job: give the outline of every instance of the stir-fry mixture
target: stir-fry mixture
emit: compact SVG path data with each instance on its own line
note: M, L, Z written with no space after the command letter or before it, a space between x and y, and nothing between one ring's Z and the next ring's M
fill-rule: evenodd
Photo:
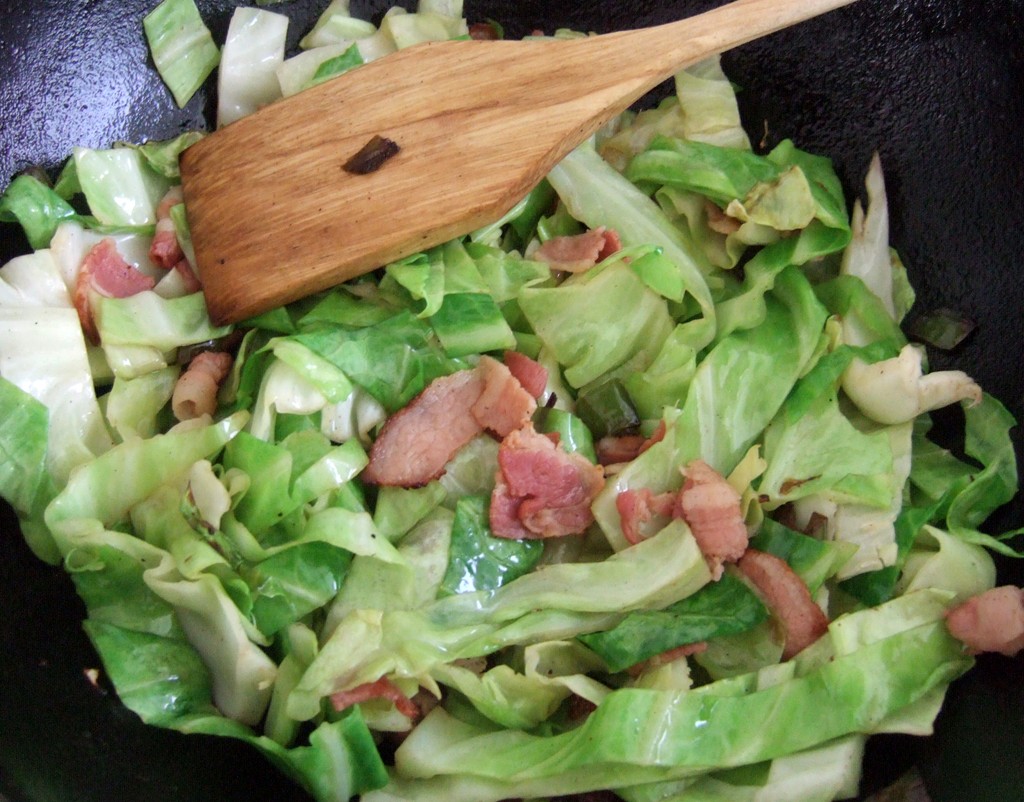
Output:
M177 158L202 132L169 141L76 150L52 186L32 173L14 178L0 202L0 217L21 224L35 250L0 268L0 486L34 552L68 571L89 612L84 626L122 702L152 725L244 738L320 800L535 800L605 788L624 801L828 800L856 795L863 744L872 733L928 733L950 682L968 670L979 651L1018 652L1024 645L1024 591L996 585L992 551L1020 556L1007 540L979 531L987 516L1017 492L1010 414L963 372L928 372L923 348L909 342L899 326L915 295L890 244L882 167L876 158L851 217L830 161L786 141L763 155L750 148L730 84L714 58L677 75L673 94L652 110L625 114L568 157L500 222L303 301L227 328L209 323L180 190ZM332 2L295 55L285 59L286 17L265 9L238 8L221 52L190 0L164 0L144 22L156 66L182 104L219 63L219 125L396 49L430 39L501 36L498 25L467 25L457 0L423 2L415 13L393 8L378 26L349 16L346 1ZM930 410L963 406L964 451L957 456L929 440Z

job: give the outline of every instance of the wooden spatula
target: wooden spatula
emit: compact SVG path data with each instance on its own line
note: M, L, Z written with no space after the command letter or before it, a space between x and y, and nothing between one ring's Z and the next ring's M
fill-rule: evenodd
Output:
M188 220L211 318L218 324L237 321L327 288L392 261L472 231L504 214L573 148L650 89L689 64L851 2L847 0L739 0L706 13L662 26L570 40L498 41L456 41L426 44L398 52L272 105L201 140L182 155L181 168Z

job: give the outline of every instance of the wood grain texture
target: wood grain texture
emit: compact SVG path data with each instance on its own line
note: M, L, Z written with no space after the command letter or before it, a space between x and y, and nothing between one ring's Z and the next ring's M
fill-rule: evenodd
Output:
M211 318L218 323L234 322L325 289L394 260L472 231L506 213L564 156L608 120L678 70L701 59L849 3L854 0L738 0L718 9L667 25L571 40L505 41L459 41L431 43L404 50L274 104L203 139L183 154L181 165L188 219ZM396 141L401 151L372 173L354 176L342 167L376 135Z

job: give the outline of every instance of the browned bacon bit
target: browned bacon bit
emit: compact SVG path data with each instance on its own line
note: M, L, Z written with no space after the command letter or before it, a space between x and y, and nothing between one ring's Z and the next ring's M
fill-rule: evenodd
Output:
M339 712L353 705L375 699L383 699L393 702L397 711L406 717L415 720L420 716L420 709L387 677L382 677L376 681L363 684L347 690L333 693L330 697L331 703L335 710Z
M480 426L502 438L525 425L531 418L537 407L535 397L525 390L519 381L505 364L485 355L481 357L477 370L482 376L483 390L471 407L471 413Z
M573 273L583 272L589 269L621 248L618 234L601 226L580 234L554 237L543 243L532 255L534 259L545 262L554 270Z
M708 228L716 232L727 236L736 232L741 226L741 222L737 219L727 215L715 204L710 201L705 201Z
M626 672L633 677L638 677L650 669L665 665L688 656L705 652L709 646L706 640L693 643L684 644L641 661L627 668Z
M175 186L168 191L158 205L156 212L157 217L156 228L149 252L150 259L157 265L165 269L172 269L185 257L178 241L174 223L170 216L170 212L173 207L183 202L183 195L181 186Z
M417 709L418 718L424 717L438 705L439 699L428 691L421 689L416 692L411 701Z
M187 294L191 294L202 290L202 285L187 259L181 258L172 268L179 273L182 280L182 284Z
M666 665L680 659L705 652L709 646L706 640L693 643L685 644L674 648L653 656L646 661L646 668L653 668Z
M224 352L206 351L196 355L186 370L178 379L172 395L172 412L179 421L194 419L205 414L212 415L216 410L218 389L230 371L233 363L231 354Z
M800 526L797 517L796 508L790 503L782 505L776 509L773 515L774 520L780 524L794 531L800 531Z
M650 658L651 663L657 665L661 665L669 663L681 658L703 653L707 650L708 646L707 640L693 643L685 644L669 650Z
M616 507L620 517L621 527L627 541L633 546L645 539L644 526L658 517L668 519L672 517L677 493L671 492L656 494L645 488L622 490L616 497Z
M723 574L723 562L734 562L742 556L748 545L748 536L742 513L739 495L718 472L701 460L694 460L683 469L685 480L677 498L675 515L684 519L689 526L708 564L714 578L718 579Z
M828 517L816 511L811 513L806 524L802 530L803 534L820 539L824 539L827 532L829 521Z
M506 351L503 356L504 364L527 392L536 399L540 398L547 386L548 372L543 365L522 353L515 351Z
M784 495L788 494L811 479L787 479L782 482L780 486L780 493Z
M1024 589L1009 585L991 589L968 599L949 612L946 621L950 633L965 644L971 653L995 652L1012 657L1024 649Z
M592 713L597 709L597 705L593 702L577 694L572 694L569 699L568 706L568 714L571 721L578 722L585 720Z
M93 247L87 254L77 275L73 301L85 334L91 343L99 344L99 337L94 318L89 293L95 291L107 297L124 298L155 287L153 278L142 273L127 263L117 249L115 241L111 238L105 238Z
M400 152L400 148L396 142L386 137L374 135L364 146L343 165L343 169L347 172L360 175L367 174L377 171L388 160Z
M608 435L599 439L595 446L597 456L600 463L607 466L631 461L665 437L666 427L662 419L650 437L645 438L639 435Z
M606 466L619 464L631 461L639 455L646 440L642 435L606 435L598 440L595 444L595 451L599 463Z
M434 380L404 408L388 418L369 453L369 462L362 475L366 481L380 485L415 487L424 485L441 475L447 463L461 447L483 432L483 428L471 411L484 389L483 375L476 370L464 370Z
M642 453L657 443L663 441L667 432L667 428L664 420L660 420L657 425L654 431L648 438L641 450Z
M783 660L789 659L820 638L827 630L829 622L826 615L813 600L807 586L785 561L771 554L748 548L737 564L738 570L754 584L784 633Z
M460 658L452 661L452 665L468 670L481 677L487 669L487 658L482 656L469 658Z
M497 25L492 21L473 23L468 26L468 32L471 39L478 40L499 40L501 37L501 33Z
M603 469L578 454L564 451L545 435L539 433L529 424L513 432L503 440L498 453L499 471L491 502L490 521L493 535L509 538L541 538L583 533L593 521L591 504L604 485Z
M785 504L777 509L773 517L777 522L790 529L820 539L824 538L828 527L829 521L828 517L816 511L812 512L804 525L799 521L795 508L792 504Z

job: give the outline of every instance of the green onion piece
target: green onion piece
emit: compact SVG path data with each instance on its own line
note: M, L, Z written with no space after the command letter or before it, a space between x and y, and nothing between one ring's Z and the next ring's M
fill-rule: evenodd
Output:
M908 326L908 333L911 338L943 350L951 350L961 343L975 328L975 323L957 311L946 308L941 308L921 315Z
M635 431L639 427L640 418L626 390L618 380L610 380L595 387L584 390L577 399L576 412L596 439L609 435L617 435Z

